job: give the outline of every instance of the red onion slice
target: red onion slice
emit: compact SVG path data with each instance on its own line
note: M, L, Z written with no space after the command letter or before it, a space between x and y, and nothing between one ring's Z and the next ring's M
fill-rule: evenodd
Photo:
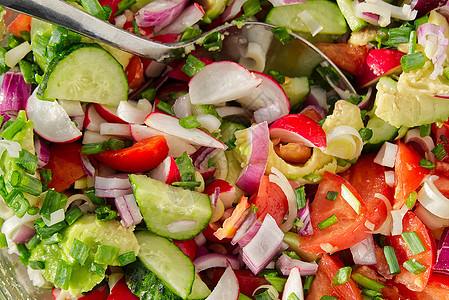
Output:
M210 295L205 300L237 300L239 297L239 283L236 276L231 267L228 267L218 282L216 286Z
M88 158L84 155L80 154L83 169L87 174L88 176L93 177L94 177L95 173L95 168Z
M283 232L287 232L293 227L294 221L298 213L297 204L295 193L292 187L287 179L284 174L277 169L273 167L271 169L272 174L269 175L269 181L274 183L278 185L286 196L288 203L288 210L287 219L282 223L280 227Z
M138 224L142 221L142 216L139 208L138 207L137 203L133 194L127 194L127 195L116 197L114 201L117 209L122 219L122 223L125 227L129 227Z
M228 6L222 15L223 21L227 21L233 19L234 17L238 15L241 10L242 7L246 0L233 0Z
M377 263L375 244L372 235L371 236L364 240L350 247L350 250L352 254L353 258L355 264L360 265L376 265Z
M135 18L136 22L138 26L143 27L155 26L155 32L166 26L172 23L181 13L188 2L188 0L156 0L151 2L142 8L136 13Z
M216 253L208 253L197 258L192 262L195 266L195 272L198 273L204 270L212 268L221 267L226 267L230 266L232 269L237 270L240 268L240 263L238 259L232 255L228 255Z
M294 259L285 254L284 254L279 257L279 258L276 263L280 270L283 275L289 275L292 269L296 267L300 269L301 276L304 276L315 275L318 269L318 266L316 262L305 262L298 259Z
M192 26L202 19L205 13L204 9L197 3L193 3L193 4L186 8L184 10L172 23L164 28L157 33L160 34L176 34L183 33L186 28Z
M14 243L25 243L29 241L34 235L35 233L35 229L31 226L30 226L23 224L19 231L17 233L12 239Z
M37 163L38 168L42 168L49 162L50 156L50 150L48 144L45 143L41 138L37 137L35 137L34 142L35 147L36 155L38 159L38 165Z
M431 150L436 147L435 146L433 139L429 136L421 137L419 128L415 128L408 131L404 139L405 143L416 143L426 155L432 162L435 162L435 157Z
M95 181L95 188L98 189L124 189L131 188L131 184L129 180L129 174L125 174L121 173L123 174L119 174L107 177L96 176Z
M26 84L23 76L20 71L14 69L5 73L2 83L0 91L0 112L11 111L17 111L25 109L27 101L31 94L31 84Z
M231 242L232 245L234 245L239 242L253 225L256 221L257 217L256 213L253 210L247 217L245 221L244 221L236 232ZM254 236L257 231L256 231L252 237L254 237Z

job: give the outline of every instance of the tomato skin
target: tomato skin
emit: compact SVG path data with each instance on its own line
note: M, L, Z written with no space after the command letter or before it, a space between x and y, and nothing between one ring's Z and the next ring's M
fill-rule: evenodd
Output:
M30 32L31 28L31 22L32 18L29 16L23 14L19 14L13 22L8 26L8 30L14 35L20 38L22 38L21 32L26 31L26 32Z
M125 73L127 77L129 85L130 88L134 90L140 87L144 81L144 71L142 62L140 57L136 56L133 56L125 70Z
M409 211L405 215L403 219L403 232L411 231L415 231L426 249L427 250L421 253L413 255L411 251L405 242L401 235L393 236L387 236L385 240L387 245L393 246L402 272L394 277L395 282L403 284L413 291L422 291L426 286L430 276L432 273L432 268L435 263L436 255L436 248L435 241L431 233L418 217L413 212ZM401 266L406 261L411 259L416 259L427 268L425 271L417 275L413 274Z
M83 168L80 155L81 151L81 145L76 143L63 143L59 144L52 144L50 147L50 159L45 168L51 170L53 174L52 181L49 183L48 188L54 188L57 192L62 192L68 188L77 180L86 175L86 173Z
M325 253L326 251L321 248L321 244L330 243L333 247L331 253L348 248L354 245L370 236L369 231L364 225L367 218L367 210L363 201L358 193L351 184L341 177L335 174L329 172L325 172L316 192L314 200L310 206L311 223L314 231L313 235L303 237L300 242L299 247L305 251L313 253ZM360 202L360 212L358 215L351 206L342 198L340 192L343 183ZM322 230L318 229L318 223L323 221L332 216L336 216L338 221L334 224ZM338 198L334 201L326 199L327 191L338 191Z
M306 300L320 300L322 296L326 295L329 296L336 296L340 299L344 299L348 300L353 299L357 299L361 300L362 298L360 289L358 289L357 285L353 279L349 279L347 283L335 286L331 286L332 279L340 268L345 267L337 258L324 254L318 264L318 269L316 277L312 283L311 288Z
M104 285L98 288L79 298L77 299L80 300L104 300L108 299L108 289L107 285Z
M240 270L233 270L236 276L239 283L240 294L241 293L249 297L253 298L252 295L255 290L262 285L269 284L267 280L263 277L258 276L254 275L251 271L246 269ZM213 284L216 285L216 284L223 274L225 270L224 268L215 268L213 274Z
M387 185L385 179L385 167L374 162L375 154L368 154L360 157L355 164L351 166L348 170L340 175L347 180L358 192L367 207L368 215L368 221L374 224L374 230L376 230L383 224L387 217L389 212L385 202L381 199L375 196L376 193L383 195L388 199L392 199L393 192L392 188Z
M123 276L116 284L112 289L109 296L108 295L107 300L139 300L139 297L138 297L132 293L127 285L125 280L125 276Z
M369 50L366 46L359 46L351 45L347 43L320 43L315 45L326 55L339 67L352 75L359 75L362 70L362 66L364 63L368 54Z
M449 276L436 273L433 273L429 279L428 283L425 289L421 292L415 292L417 299L430 300L430 299L434 300L447 298L449 291Z
M264 175L261 180L257 193L253 194L249 199L249 203L254 205L258 207L257 216L259 220L263 221L266 215L269 214L274 218L278 226L281 224L288 210L288 204L287 197L279 186L275 183L269 181L269 177L266 175Z
M183 253L189 257L192 261L195 258L197 249L197 245L194 239L190 239L188 240L173 240L173 243L177 245Z
M155 136L141 140L130 147L119 150L108 150L102 153L92 155L101 162L119 171L136 173L150 170L160 164L168 155L168 146L164 136Z
M429 170L419 166L420 156L410 147L399 140L397 143L398 149L395 162L395 171L396 185L393 208L395 210L401 209L406 202L408 196L411 192L416 190L420 185L425 176L429 173Z

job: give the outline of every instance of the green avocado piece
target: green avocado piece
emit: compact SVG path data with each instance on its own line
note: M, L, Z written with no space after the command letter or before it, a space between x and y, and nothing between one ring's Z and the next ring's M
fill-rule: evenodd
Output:
M210 23L216 18L223 13L226 7L226 0L199 0L195 2L197 2L202 6L205 11L205 16L204 14L203 21L206 23Z

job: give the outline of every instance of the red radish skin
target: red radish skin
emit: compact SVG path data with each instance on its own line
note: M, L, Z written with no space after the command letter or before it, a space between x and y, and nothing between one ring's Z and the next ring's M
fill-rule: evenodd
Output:
M94 106L93 105L89 105L86 111L83 127L88 130L95 131L100 131L100 126L102 123L106 123L107 121L98 114Z
M169 156L169 157L165 158L163 162L157 166L157 167L150 171L149 176L154 179L164 182L168 184L175 182L181 181L179 168L178 167L173 157Z
M104 119L108 122L113 123L122 123L126 124L127 122L118 117L117 113L117 109L113 107L102 105L97 103L93 103L93 105L98 114Z

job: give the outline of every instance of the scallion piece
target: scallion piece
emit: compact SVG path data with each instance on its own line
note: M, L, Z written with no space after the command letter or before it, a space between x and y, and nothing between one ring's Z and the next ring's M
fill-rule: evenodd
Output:
M134 251L129 251L131 252L128 252L118 256L117 260L118 260L120 266L124 266L129 264L135 261L136 261L136 256Z
M272 298L270 294L268 289L264 289L264 291L258 294L255 294L253 295L255 300L272 300Z
M432 162L428 160L424 159L420 159L419 164L422 168L430 169L434 169L435 168L435 164Z
M384 252L389 269L390 274L392 275L396 275L400 273L402 273L401 272L397 258L393 247L391 246L384 246L383 250Z
M9 183L14 187L25 193L27 193L35 196L39 196L42 192L42 182L36 178L24 173L23 173L19 171L13 171L11 174Z
M36 215L40 211L39 207L35 206L31 207L30 207L27 212L30 215Z
M45 263L42 261L29 261L29 265L31 269L36 270L41 270L45 269Z
M27 123L23 120L19 118L16 119L16 120L11 123L10 124L8 127L6 127L0 135L2 137L6 140L11 140L26 124Z
M39 235L41 239L45 239L50 237L51 236L55 233L58 232L67 227L67 223L64 221L62 221L51 226L47 226L45 225L41 227L41 226L37 224L36 223L34 227L36 231Z
M0 233L0 248L3 248L8 247L7 238L6 240L6 235L4 233Z
M187 27L184 31L181 37L180 41L185 41L194 39L200 36L202 32L202 30L201 29L197 29L192 27Z
M108 148L108 142L106 141L101 141L103 142L96 143L86 144L82 146L81 153L84 155L88 155L101 153L107 150Z
M416 191L412 191L408 196L406 201L406 205L408 209L414 208L413 207L415 204L417 199L417 195Z
M5 197L5 201L14 212L18 218L22 218L26 213L30 207L31 207L29 202L25 197L22 192L17 190L18 189L13 189L10 194L9 193L6 199Z
M373 135L373 133L372 129L368 128L361 128L359 131L359 133L363 141L367 141L370 140Z
M425 124L420 126L420 136L423 137L429 136L431 132L431 124Z
M337 300L340 298L331 296L325 295L321 297L320 300Z
M332 201L336 201L336 200L338 196L338 192L336 191L328 191L326 195L325 199Z
M322 177L319 175L314 173L310 173L310 174L305 175L303 178L308 181L312 183L316 183L320 181L321 181Z
M404 240L409 248L413 254L414 255L424 252L426 250L423 244L415 231L409 231L407 232L403 232L401 235Z
M425 60L424 56L422 52L416 52L414 53L405 55L401 57L401 65L404 72L420 68L425 65Z
M41 241L41 240L37 234L36 234L28 241L27 246L27 248L30 250L34 249Z
M46 192L45 198L40 211L41 215L42 215L48 219L50 219L50 214L64 207L67 201L67 196L54 190L55 189L51 189Z
M408 260L403 263L403 267L410 272L416 275L421 273L425 271L426 269L426 267L420 263L420 262L415 259L410 259L412 260Z
M417 37L417 31L413 30L410 32L409 45L408 43L409 49L408 54L410 54L415 53L416 49Z
M382 297L382 293L381 292L369 289L362 289L362 295L363 295L367 296L371 298L378 297Z
M280 26L279 27L273 28L272 31L275 38L283 44L285 44L291 41L292 39L292 38L286 26Z
M69 255L77 262L81 265L84 265L89 255L90 249L88 245L81 241L76 238L75 238L72 244L71 251L70 249Z
M124 148L125 148L125 142L121 140L113 138L111 138L107 140L108 148L111 150L117 151L115 150L120 150Z
M283 290L284 286L287 279L277 276L277 274L273 272L274 273L264 274L264 277L280 294Z
M306 204L305 188L306 187L303 186L295 188L295 195L298 208L299 209L304 208Z
M71 209L66 212L65 216L65 220L69 226L71 225L84 214L78 206L73 206Z
M318 228L321 230L323 230L328 227L338 222L337 216L336 218L335 214L334 214L323 221L318 223Z
M187 58L185 64L181 67L181 71L188 75L190 77L192 77L202 69L205 67L205 63L198 59L194 56L190 54Z
M371 290L378 291L379 291L386 286L378 282L359 273L355 273L351 275L351 277L352 279L361 286Z
M106 269L101 265L95 262L92 262L90 266L90 271L91 271L97 275L101 277L103 277L105 273Z
M117 211L113 210L109 205L102 205L97 208L96 211L97 220L104 221L110 220L114 220L118 215Z
M59 259L54 281L55 285L65 290L67 290L69 286L69 282L71 277L72 271L72 266L67 262L61 259Z
M41 178L44 182L48 184L49 183L52 181L53 175L50 169L41 169L40 171L39 169L39 173L41 177Z
M98 0L80 0L81 4L86 10L89 14L91 14L100 19L105 20L105 21L109 19L110 15L100 4Z
M431 151L435 156L435 157L437 160L441 160L449 154L445 151L445 150L444 146L440 143L438 145L434 147Z
M287 300L302 300L295 294L297 293L292 292L288 297Z
M352 104L357 105L362 101L363 97L364 96L359 96L355 97L354 95L351 95L347 101Z
M95 255L95 262L102 264L111 265L117 258L120 251L120 249L116 247L105 245L100 245L97 250L96 254Z
M224 38L223 34L219 32L215 31L207 35L203 40L203 47L204 47L206 51L213 52L217 52L221 50L222 46L222 41Z
M121 15L124 11L132 6L137 3L136 0L123 0L119 2L117 6L118 7L118 11L113 15L116 16Z
M59 233L54 233L53 235L48 238L42 239L42 242L47 245L56 244L62 241L63 238L61 234Z
M447 79L449 79L449 67L445 67L443 70L443 76Z
M243 9L245 16L249 18L249 17L253 16L262 10L259 0L247 0L243 5Z
M348 282L351 276L352 268L348 266L349 267L343 267L337 270L337 271L332 280L332 281L331 285L334 286L344 284Z
M201 182L197 181L187 181L183 182L173 182L172 185L181 187L185 188L189 188L198 187L201 185Z
M16 246L19 254L18 255L19 259L23 265L28 265L29 260L30 256L31 256L29 251L25 244L21 243L16 243Z
M428 17L429 19L428 15L425 15L415 20L414 23L416 29L421 25L427 23L428 23Z
M285 82L285 76L283 75L278 71L273 70L269 70L268 75L274 79L274 80L280 84L286 83Z
M313 275L309 276L306 276L304 283L303 290L304 290L304 294L308 294L310 291L311 285L313 281L315 278L315 276Z
M25 60L21 60L18 64L21 72L24 79L25 83L30 84L36 84L35 76L38 72L39 68L36 64L33 64Z
M170 115L174 116L173 108L167 103L163 101L159 101L155 107L166 113Z
M186 182L194 182L195 180L195 172L192 160L186 152L185 152L175 159L175 161L177 165L180 172L181 181Z
M141 36L139 28L134 18L132 21L132 23L135 35L140 36Z
M192 128L196 128L201 126L201 123L197 121L197 120L196 116L190 116L188 117L180 118L179 120L179 124L183 127L188 129Z
M106 202L104 198L99 197L95 196L95 189L94 187L90 187L85 190L85 193L92 202L94 204L97 206L100 206L105 204Z

